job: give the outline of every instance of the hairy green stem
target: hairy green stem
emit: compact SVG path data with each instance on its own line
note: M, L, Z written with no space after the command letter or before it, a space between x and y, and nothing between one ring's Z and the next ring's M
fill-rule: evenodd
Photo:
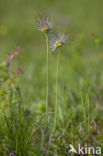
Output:
M47 63L47 75L46 82L47 80L46 89L46 116L48 119L48 107L49 93L49 47L48 38L48 34L46 34L46 38L47 52L47 57L46 55L47 59L46 57Z
M60 63L61 51L59 50L58 58L57 67L56 80L56 99L55 112L55 117L54 121L53 134L55 131L57 120L58 106L58 83L59 71Z

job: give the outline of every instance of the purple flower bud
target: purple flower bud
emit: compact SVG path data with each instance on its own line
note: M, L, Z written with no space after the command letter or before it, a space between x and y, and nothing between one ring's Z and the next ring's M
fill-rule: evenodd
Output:
M16 156L15 153L15 151L12 151L10 155L11 156Z

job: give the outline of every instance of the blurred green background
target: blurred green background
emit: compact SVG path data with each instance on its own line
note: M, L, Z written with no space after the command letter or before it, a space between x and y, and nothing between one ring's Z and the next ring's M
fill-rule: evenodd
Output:
M16 66L23 66L24 68L24 74L20 78L19 84L24 102L26 108L38 113L45 111L45 104L46 82L46 51L45 38L44 34L36 30L35 23L35 11L39 12L42 14L44 13L53 17L56 24L56 26L60 26L63 31L69 33L69 44L65 46L62 50L62 54L59 85L59 98L60 108L59 112L66 113L61 111L62 109L66 110L67 115L73 108L73 111L78 108L81 100L81 92L83 88L87 88L89 85L90 95L94 94L95 90L98 86L102 86L103 76L103 72L102 68L103 64L103 0L40 0L0 0L0 63L6 59L8 52L11 52L13 48L20 46L25 49L19 56L19 58L16 62ZM58 51L57 50L54 54L50 54L50 70L49 74L50 78L49 82L50 90L49 94L50 98L49 103L50 107L50 111L52 111L52 107L55 103L55 84L56 64ZM16 67L13 69L16 73Z

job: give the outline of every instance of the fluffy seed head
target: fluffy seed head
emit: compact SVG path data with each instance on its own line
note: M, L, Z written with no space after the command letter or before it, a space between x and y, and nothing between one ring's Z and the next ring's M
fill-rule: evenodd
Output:
M52 26L52 19L49 18L51 17L43 16L39 16L38 23L38 28L37 26L38 30L39 30L43 32L47 33L51 30Z
M67 42L68 38L66 34L58 33L52 36L50 41L49 42L50 47L51 51L52 52L56 51L59 47L60 48L66 44L67 44Z

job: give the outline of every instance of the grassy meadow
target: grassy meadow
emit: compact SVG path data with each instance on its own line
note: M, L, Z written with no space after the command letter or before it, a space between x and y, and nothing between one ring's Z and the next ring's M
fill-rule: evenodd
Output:
M62 0L64 1L52 0L15 0L11 2L8 0L0 0L0 156L62 156L83 155L81 154L77 154L69 153L70 148L68 144L72 144L77 150L77 145L79 144L84 147L85 145L94 147L101 147L101 156L103 152L103 6L103 0ZM56 126L53 133L53 129L55 113L56 95L56 73L58 53L59 53L58 49L52 53L49 52L49 80L48 113L48 120L46 116L46 88L47 80L46 76L47 72L46 55L46 41L44 33L37 30L36 25L35 12L39 12L41 15L45 14L53 18L55 29L59 29L68 35L68 44L67 44L61 48L61 60L58 79L58 105ZM7 64L8 53L11 53L16 47L21 47L23 48L16 59L14 59L11 65L10 76L7 76ZM91 156L93 155L91 151Z

